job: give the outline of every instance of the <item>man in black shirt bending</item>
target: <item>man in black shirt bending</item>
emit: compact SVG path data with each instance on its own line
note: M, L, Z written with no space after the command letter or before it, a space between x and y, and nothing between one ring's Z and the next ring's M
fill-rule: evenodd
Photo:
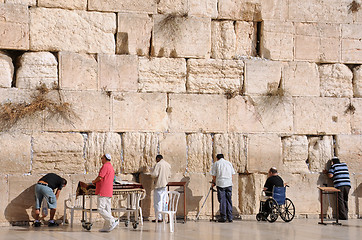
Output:
M44 197L50 210L50 219L48 225L49 227L54 226L59 226L54 220L54 216L56 211L57 204L57 200L59 196L61 189L67 184L67 180L53 173L49 173L42 177L37 183L35 187L35 197L36 201L35 219L34 226L39 228L41 224L39 220L40 210L41 204ZM55 188L56 192L54 193Z

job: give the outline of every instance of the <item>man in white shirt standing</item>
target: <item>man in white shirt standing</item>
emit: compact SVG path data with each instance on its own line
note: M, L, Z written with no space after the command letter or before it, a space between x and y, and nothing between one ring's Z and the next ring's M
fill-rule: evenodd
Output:
M232 210L232 175L236 173L232 165L229 161L225 160L223 154L217 154L217 160L212 166L211 174L213 178L212 183L217 186L217 192L218 200L220 204L220 218L217 222L227 222L225 221L231 222L233 221Z
M167 191L166 187L168 183L168 181L171 175L171 165L164 160L162 155L157 155L156 158L156 162L157 162L151 174L152 177L155 178L154 200L154 206L155 214L159 211L165 210L162 208L165 204L162 197ZM159 216L154 216L158 219L159 223L163 221L162 216L160 213ZM156 222L156 218L155 220L152 220L152 222Z

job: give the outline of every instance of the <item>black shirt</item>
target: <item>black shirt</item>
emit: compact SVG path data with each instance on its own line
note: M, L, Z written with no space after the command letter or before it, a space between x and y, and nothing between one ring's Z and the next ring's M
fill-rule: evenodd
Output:
M272 191L274 186L279 187L284 187L284 185L283 181L281 177L277 175L273 176L272 176L267 179L265 184L264 187L267 188L265 192L266 192L266 196L272 196Z
M47 185L54 190L55 189L61 190L63 186L63 181L61 177L56 174L52 173L48 173L50 174L47 174L38 181L43 181L49 184Z

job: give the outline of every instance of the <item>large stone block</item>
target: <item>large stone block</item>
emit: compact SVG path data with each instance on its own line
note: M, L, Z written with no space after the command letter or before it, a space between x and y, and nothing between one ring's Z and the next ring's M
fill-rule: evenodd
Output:
M93 56L85 54L81 54L68 52L59 52L59 85L61 89L74 90L98 90L98 65L97 61Z
M159 135L156 133L127 132L122 134L122 144L123 154L122 173L128 173L145 172L149 168L156 164L155 158L158 153L159 141ZM167 160L167 156L165 156L166 162Z
M338 155L336 155L340 158L341 162L343 162L347 163L349 170L350 174L354 173L358 174L362 172L362 164L361 166L362 158L362 135L337 135L337 151Z
M159 148L160 154L162 154L164 158L171 166L171 173L185 173L186 169L187 157L187 152L186 137L185 133L164 133L160 135L159 144Z
M321 172L326 169L328 169L327 163L332 158L334 154L333 143L333 137L331 136L311 136L313 137L308 137L308 143L309 141L308 150L308 162L310 171L315 172Z
M260 48L260 53L261 57L274 60L293 60L294 52L294 30L293 23L289 22L275 21L264 21L262 25L262 32Z
M342 64L328 64L319 66L320 85L321 97L353 97L353 87L352 80L353 76L352 72L346 65Z
M349 104L349 99L326 98L308 97L310 98L302 97L294 98L294 129L295 133L302 134L329 134L350 133L351 130L350 125L350 116L347 114L345 114L346 109Z
M115 40L114 35L116 31L116 14L110 13L89 12L77 10L72 11L52 8L32 8L30 11L30 45L31 50L62 51L95 53L115 53Z
M153 18L146 14L136 13L118 13L117 41L116 46L116 53L121 54L128 54L145 56L149 56L150 48L150 41L152 36Z
M269 93L269 91L274 91L279 87L282 75L282 66L283 66L282 62L275 61L253 60L246 60L245 63L245 93L249 95L265 95Z
M115 94L112 100L113 111L112 124L112 129L115 131L163 131L167 130L168 120L166 109L167 107L167 95L160 93L126 93L122 94Z
M25 50L29 49L29 13L28 6L23 5L7 4L0 3L0 48L5 49L12 49Z
M345 113L350 113L351 115L351 123L352 133L355 134L362 134L362 100L361 98L357 98L355 99L351 99L351 105L346 106L347 109L346 109Z
M10 88L12 84L13 77L14 71L14 66L10 57L0 52L0 87L3 88Z
M361 48L362 44L362 39L361 41L362 36L361 31L357 30L362 28L362 24L360 23L356 23L354 24L342 24L342 61L346 63L362 63L362 52Z
M316 96L316 97L320 96L320 84L318 67L315 63L303 62L288 62L283 64L282 75L282 85L284 90L289 94L293 96Z
M36 0L4 0L3 2L5 1L6 3L11 4L19 4L29 6L34 6L38 3L37 2Z
M310 61L323 62L336 62L340 61L340 48L341 50L340 41L340 24L318 23L296 23L295 29L296 33L295 40L295 59L298 60Z
M38 7L55 8L74 9L82 10L86 10L87 8L87 0L38 0Z
M187 91L194 93L214 93L223 94L228 92L237 94L241 92L243 83L244 67L244 62L237 60L229 60L201 59L203 60L190 59L187 63L188 74L187 83Z
M187 94L169 94L169 105L168 109L170 121L170 130L173 132L197 132L201 131L206 132L225 132L227 128L227 117L226 113L227 109L227 99L222 95L209 95ZM185 106L189 106L186 109Z
M261 0L261 16L263 20L287 20L288 16L288 0Z
M211 19L207 18L190 16L187 17L169 14L165 16L159 15L154 16L154 26L152 44L153 42L153 50L152 56L163 57L184 57L203 58L208 56L209 54L211 42Z
M266 180L266 175L262 174L258 174L252 173L254 174L245 174L239 175L239 206L241 215L248 215L257 214L259 211L259 204L261 196L262 191Z
M85 168L84 165L83 153L84 141L82 134L78 133L35 133L32 137L32 149L33 153L32 164L32 172L39 173L45 173L53 171L60 173L83 173Z
M102 11L115 12L123 12L121 11L130 12L140 12L149 13L151 14L156 13L156 1L133 0L89 0L88 3L88 10Z
M107 132L103 133L91 132L86 136L85 151L85 156L86 160L85 167L87 173L97 173L102 166L101 157L106 153L110 154L112 158L111 163L116 173L121 172L121 167L122 161L121 157L122 151L122 146L121 135L117 133Z
M182 58L173 59L171 58L139 58L139 77L138 81L139 85L138 89L142 92L171 92L182 93L186 92L186 60Z
M205 173L210 171L213 161L213 142L211 134L196 133L186 134L187 148L187 172L194 173Z
M282 140L283 165L279 171L279 172L300 173L308 173L309 171L306 161L308 158L308 140L306 136L293 135L289 137L283 137Z
M188 1L178 0L158 0L157 3L157 12L163 14L172 14L176 13L181 15L183 14L187 14L188 12L189 7L188 5Z
M248 97L237 96L237 97L230 99L228 103L229 127L229 131L246 133L265 132L292 133L293 129L293 103L290 97L273 96L257 97Z
M4 174L0 174L0 182L1 186L0 191L0 209L1 213L4 213L0 215L0 222L2 223L6 222L5 214L6 213L5 209L7 208L9 201L9 191L8 180L8 176Z
M236 41L235 54L238 55L234 57L243 56L256 56L257 34L257 27L255 23L251 22L240 21L236 21L235 26Z
M289 19L293 21L302 22L318 22L337 23L350 22L351 20L350 16L348 13L348 6L341 3L344 1L336 0L312 0L308 1L291 0L289 3Z
M23 134L19 133L2 133L0 136L0 152L1 164L0 173L9 174L19 173L20 174L26 174L30 172L31 168L31 139L30 135Z
M69 108L71 112L67 115L68 119L61 118L56 116L52 118L48 117L45 123L45 129L48 131L109 131L111 124L111 102L110 98L106 93L91 91L63 91L59 92L54 92L54 98L59 98L59 95L63 102L69 104Z
M353 91L354 97L359 98L361 98L362 96L362 65L359 66L354 68L353 69Z
M211 58L220 59L231 59L235 56L236 44L236 35L234 27L234 22L232 21L212 21L211 26Z
M229 133L227 134L215 134L214 137L213 151L216 155L220 153L224 154L225 158L232 163L234 168L236 172L240 173L244 173L246 170L246 155L247 151L246 146L246 136L238 133Z
M352 187L352 190L349 192L351 193L353 197L349 198L350 199L349 204L352 202L355 202L351 199L355 199L356 207L356 214L360 217L362 214L362 176L360 175L355 175L355 187Z
M278 169L282 164L282 144L281 139L278 135L274 134L249 134L248 137L247 144L248 148L247 153L247 164L246 169L248 173L267 173L270 167L275 167Z
M98 54L99 72L99 85L100 89L114 91L136 91L138 86L137 87L138 75L138 60L137 56L122 55L118 55Z
M261 7L260 0L242 0L244 1L236 0L224 0L219 2L219 14L218 18L225 19L243 20L248 21L260 21L261 19Z
M27 52L22 55L20 59L20 66L17 71L16 76L16 88L29 88L34 89L40 85L45 84L47 88L53 88L54 86L58 86L58 63L56 57L52 53L48 52Z
M217 18L218 12L218 1L216 0L188 0L189 9L188 10L189 15L202 16L210 17L213 18Z

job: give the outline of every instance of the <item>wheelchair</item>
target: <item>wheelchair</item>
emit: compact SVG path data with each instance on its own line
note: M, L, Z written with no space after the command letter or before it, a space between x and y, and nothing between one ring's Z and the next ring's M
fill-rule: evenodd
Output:
M286 198L286 187L273 187L272 195L264 201L260 201L260 205L259 212L256 216L257 221L262 221L275 222L280 215L283 221L288 222L292 221L295 215L295 207L292 201L288 198Z

